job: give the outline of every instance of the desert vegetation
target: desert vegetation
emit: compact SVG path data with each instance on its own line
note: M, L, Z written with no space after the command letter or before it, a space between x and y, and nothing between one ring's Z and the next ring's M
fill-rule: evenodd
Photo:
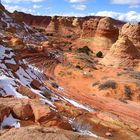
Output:
M102 90L110 88L112 89L116 89L117 85L117 83L113 80L108 80L103 83L99 85L99 90Z

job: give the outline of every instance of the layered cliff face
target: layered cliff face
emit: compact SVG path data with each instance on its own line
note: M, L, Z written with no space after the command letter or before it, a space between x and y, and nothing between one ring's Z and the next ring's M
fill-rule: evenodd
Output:
M65 30L66 30L70 31L65 33L66 35L70 35L67 33L74 32L75 30L75 35L77 30L80 31L81 35L82 38L91 37L95 35L95 31L98 35L106 36L107 37L111 37L111 33L113 32L114 33L113 36L117 36L118 34L118 29L116 28L119 28L125 23L123 22L106 17L97 17L93 16L83 17L70 17L52 16L54 17L46 16L36 16L20 12L15 11L12 15L15 18L18 18L18 19L19 20L25 21L26 23L33 26L45 28L47 32L56 32L57 30L57 34L60 31L65 32ZM97 29L97 33L96 31ZM18 17L21 17L19 18ZM62 29L63 28L65 29Z
M89 20L84 22L83 25L81 36L81 38L83 38L94 37L96 33L97 27L100 20L100 18L95 18L93 19L89 19Z
M96 36L109 38L110 39L113 41L116 41L118 37L119 33L119 28L118 28L116 24L115 26L115 21L113 19L106 17L104 18L103 18L100 20L96 30Z
M65 37L67 36L74 35L78 34L76 35L80 34L78 33L81 29L80 23L79 19L72 17L61 17L55 16L53 17L52 17L50 22L46 29L46 32L54 33L54 32L62 35L62 33Z
M94 41L92 42L91 43L94 51L94 47L96 47L97 46L100 50L105 50L105 51L102 51L105 53L106 51L107 50L108 51L114 42L118 39L119 31L119 27L116 23L116 21L110 18L106 17L101 19L100 20L98 24L94 38Z
M27 25L31 25L35 27L40 29L44 29L47 33L55 33L66 36L73 35L79 35L80 29L81 31L82 23L82 18L70 17L52 16L54 17L46 16L35 16L28 14L27 14L20 12L15 12L11 15L16 19L17 19L21 21L25 21L25 23L29 24ZM21 18L18 18L19 17Z
M35 16L28 14L27 14L20 12L14 11L16 12L12 13L13 18L14 18L18 21L25 21L25 23L29 24L27 25L38 26L46 28L50 22L51 21L51 17L49 16L45 17L47 16Z

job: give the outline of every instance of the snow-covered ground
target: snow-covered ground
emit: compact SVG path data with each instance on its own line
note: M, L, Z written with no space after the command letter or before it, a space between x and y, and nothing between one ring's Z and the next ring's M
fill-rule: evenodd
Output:
M19 23L16 22L7 12L3 11L1 14L1 22L5 23L6 24L6 28L12 28L16 31L15 32L14 36L16 36L22 39L23 39L24 42L30 42L32 45L32 43L34 44L38 42L40 43L40 41L44 41L48 40L47 36L45 35L43 35L38 31L34 29L25 23L24 22L19 24Z
M36 94L41 95L41 91L39 90L34 89L31 87L31 83L34 79L40 81L40 76L41 74L43 78L43 74L38 70L32 66L33 67L28 67L28 63L24 61L20 60L21 61L17 62L14 60L15 55L13 50L10 48L6 47L2 45L0 45L0 94L3 96L8 95L12 95L18 98L28 98L24 96L23 96L18 92L16 90L19 85L24 85L22 86L28 87ZM8 68L6 64L8 64L7 63L20 66L16 72L13 72L13 70ZM15 75L16 73L16 77ZM6 53L7 52L9 53Z
M10 78L5 75L1 75L0 78L0 89L1 89L0 93L2 96L7 95L12 95L18 98L27 98L27 97L22 95L16 91L16 86L17 86L14 80L15 79Z
M63 99L76 107L86 110L90 112L93 112L94 110L94 109L86 105L84 105L80 103L78 103L78 102L71 99L65 98L67 97L62 97Z

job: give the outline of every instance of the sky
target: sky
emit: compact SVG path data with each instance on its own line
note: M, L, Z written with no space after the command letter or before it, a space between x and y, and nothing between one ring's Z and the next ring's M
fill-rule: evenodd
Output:
M91 15L100 16L108 16L117 19L130 22L140 22L140 0L1 0L3 5L11 12L12 12L15 10L24 12L36 15L48 15L55 16L53 15L70 16L87 16Z

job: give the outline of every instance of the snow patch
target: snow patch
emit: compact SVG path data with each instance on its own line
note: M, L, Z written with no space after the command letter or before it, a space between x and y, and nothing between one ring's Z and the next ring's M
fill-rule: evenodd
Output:
M5 63L16 64L15 60L13 58L9 60L5 60Z
M4 118L3 122L1 124L0 128L3 129L4 129L4 127L8 126L18 128L20 128L20 124L19 120L14 118L11 113L8 117L6 115Z
M42 103L46 104L46 103L51 106L54 107L55 107L52 102L47 99L39 99L43 102Z
M26 96L22 96L21 94L16 91L16 85L17 85L12 78L10 78L5 75L1 75L0 78L0 88L3 89L4 93L3 91L2 95L6 95L4 94L8 95L12 95L18 98L28 98Z
M76 107L86 110L90 112L93 112L95 110L90 107L86 105L84 105L73 100L69 99L65 97L62 97L62 98L70 103Z

